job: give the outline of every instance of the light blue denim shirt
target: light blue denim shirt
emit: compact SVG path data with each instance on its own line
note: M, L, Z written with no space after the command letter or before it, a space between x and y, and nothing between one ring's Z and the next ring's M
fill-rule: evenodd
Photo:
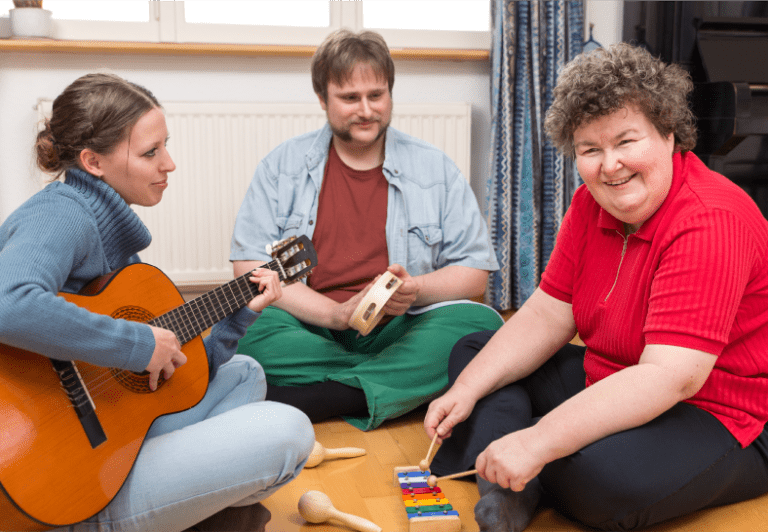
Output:
M490 240L486 224L480 213L474 193L456 165L438 148L389 127L386 134L383 173L389 184L386 229L389 263L403 265L411 276L426 274L449 265L458 265L491 271L499 268ZM294 235L307 235L311 240L317 217L319 194L332 135L327 123L322 129L290 139L268 154L259 164L237 216L231 246L230 260L272 260L265 250L267 244Z

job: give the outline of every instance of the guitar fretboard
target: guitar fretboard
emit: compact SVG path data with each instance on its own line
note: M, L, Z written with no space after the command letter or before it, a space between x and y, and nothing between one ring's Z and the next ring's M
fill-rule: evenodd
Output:
M167 329L175 333L182 346L221 320L245 306L260 292L257 284L252 283L249 279L251 271L200 296L150 321L150 325ZM285 280L285 273L277 259L261 266L277 272L281 282Z

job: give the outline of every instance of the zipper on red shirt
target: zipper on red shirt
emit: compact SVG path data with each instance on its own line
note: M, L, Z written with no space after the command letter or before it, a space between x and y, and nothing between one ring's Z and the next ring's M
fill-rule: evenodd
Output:
M616 276L613 284L611 288L605 298L604 303L606 302L612 293L618 281L619 276L627 248L629 235L625 235L616 230L617 233L622 237L623 241L623 246L621 254L620 262L618 266Z

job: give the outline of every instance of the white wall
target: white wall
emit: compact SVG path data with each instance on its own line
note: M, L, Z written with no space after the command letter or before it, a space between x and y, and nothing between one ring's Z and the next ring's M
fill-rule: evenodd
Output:
M101 69L108 69L153 91L161 101L221 101L316 102L309 75L309 58L142 55L0 52L0 223L28 197L39 189L32 150L34 144L36 115L34 107L38 98L54 98L72 81L83 74ZM490 65L486 62L415 61L397 60L394 103L445 102L468 101L473 104L473 140L471 182L482 208L489 163L490 137ZM586 0L585 32L590 21L595 23L594 37L604 45L621 40L622 0Z
M593 31L593 38L602 45L606 46L622 41L623 17L623 2L620 0L585 0L585 37L589 38L589 23L594 24Z
M308 58L267 57L169 56L106 54L77 54L0 53L0 222L16 207L39 188L35 175L32 147L34 143L36 115L34 108L39 97L54 98L71 82L82 74L106 68L153 91L160 101L216 101L317 102L311 87ZM490 108L489 66L486 62L396 61L396 77L393 91L394 103L443 102L470 101L473 105L473 145L471 178L478 198L484 197L482 182L488 171Z

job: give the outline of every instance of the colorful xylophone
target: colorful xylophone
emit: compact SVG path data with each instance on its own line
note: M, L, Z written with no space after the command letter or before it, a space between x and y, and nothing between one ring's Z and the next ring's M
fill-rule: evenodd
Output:
M423 472L416 466L395 467L393 479L402 491L402 496L409 523L409 532L458 532L461 527L461 523L458 512L452 506L439 487L431 487L427 484L427 480L431 473L427 470Z

